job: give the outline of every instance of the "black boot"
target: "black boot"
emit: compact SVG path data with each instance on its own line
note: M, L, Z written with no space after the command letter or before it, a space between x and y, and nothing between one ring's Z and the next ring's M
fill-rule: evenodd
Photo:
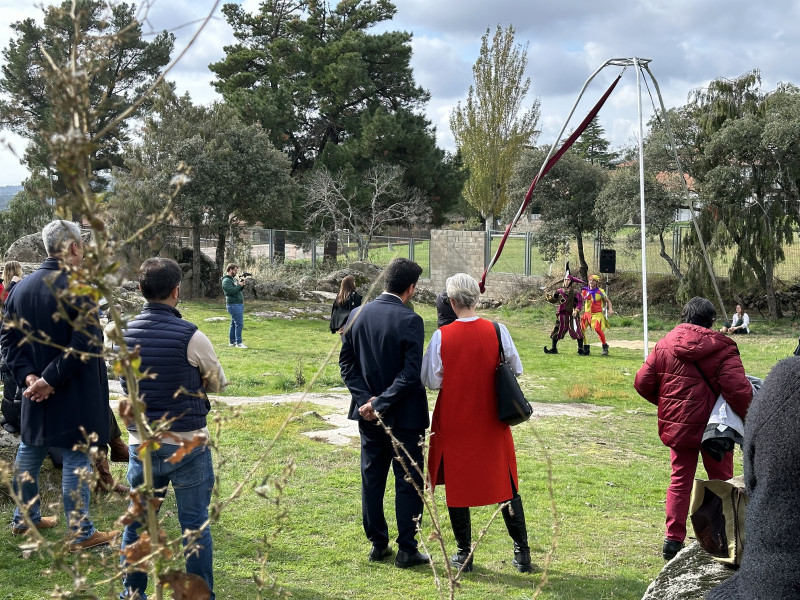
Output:
M467 572L473 571L473 558L470 554L471 550L471 524L470 511L468 507L448 507L451 524L456 542L457 546L457 553L451 557L451 565L457 569Z
M558 341L554 339L552 342L552 346L549 350L547 347L544 347L544 353L549 354L558 354L557 345Z
M600 353L604 356L607 356L609 353L609 348L608 344L602 344L602 353Z
M506 506L502 510L503 517L509 534L514 543L514 557L512 564L519 572L524 573L533 572L533 567L530 556L530 550L527 539L527 532L523 507L520 495L516 494Z
M583 349L583 355L588 356L590 355L590 345L589 343L585 343Z
M578 350L577 351L578 355L585 355L584 348L583 340L578 338L577 342L578 346Z

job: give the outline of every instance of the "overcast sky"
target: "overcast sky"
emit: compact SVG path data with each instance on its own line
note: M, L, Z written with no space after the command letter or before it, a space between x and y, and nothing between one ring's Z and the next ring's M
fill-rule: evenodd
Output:
M758 3L748 0L564 0L553 2L522 0L394 0L398 10L393 21L384 27L413 32L413 67L417 83L432 93L426 113L436 127L439 146L454 151L448 116L458 102L465 100L482 36L489 27L514 25L517 42L528 45L528 75L531 80L530 102L536 97L541 103L539 144L552 144L586 80L610 58L635 57L651 59L650 68L659 85L667 107L685 105L689 93L718 77L734 78L758 67L762 75L762 91L772 90L779 81L800 84L800 0L772 0ZM213 78L207 66L223 57L223 46L232 42L232 32L218 10L215 19L171 74L180 92L188 91L196 103L206 103L218 98L210 84ZM598 118L614 148L635 144L638 130L638 98L635 72L629 68ZM185 47L197 27L196 22L214 6L209 0L152 0L146 30L172 29L177 37L176 54ZM9 142L20 155L25 142L7 132L0 132L4 147L0 152L0 185L18 185L28 174L6 147ZM10 34L9 24L27 17L41 18L40 2L0 1L0 43L6 48ZM608 66L592 81L567 128L577 125L621 69ZM647 89L642 87L642 108L645 123L653 111ZM244 0L247 10L257 11L258 0Z

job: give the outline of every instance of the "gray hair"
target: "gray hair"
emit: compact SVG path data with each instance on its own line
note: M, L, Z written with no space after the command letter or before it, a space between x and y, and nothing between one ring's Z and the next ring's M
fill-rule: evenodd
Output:
M42 231L42 237L45 248L49 256L57 256L63 254L72 242L82 243L80 228L73 222L59 219L51 222L44 227Z
M447 279L446 284L446 289L447 295L457 306L466 308L476 306L480 293L479 283L471 276L465 273L457 273Z

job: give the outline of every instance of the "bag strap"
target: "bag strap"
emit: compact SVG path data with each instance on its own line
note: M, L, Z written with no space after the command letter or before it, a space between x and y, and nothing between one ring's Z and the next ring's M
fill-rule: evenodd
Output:
M499 325L496 321L492 321L498 340L499 352L500 364L506 361L504 354L503 346L501 336Z
M714 395L715 400L720 394L720 392L716 392L713 387L711 383L705 374L702 370L697 363L692 363L700 374L703 379L709 387Z

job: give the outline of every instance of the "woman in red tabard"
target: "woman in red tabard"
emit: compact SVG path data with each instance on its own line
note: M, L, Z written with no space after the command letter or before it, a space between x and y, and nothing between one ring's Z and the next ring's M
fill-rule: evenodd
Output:
M507 502L502 512L508 532L514 543L514 558L512 563L520 573L533 571L522 502L518 492L517 468L513 439L509 426L498 420L494 381L499 358L498 336L492 322L478 317L475 310L480 293L477 281L467 274L459 273L447 279L446 292L458 320L438 329L433 335L423 360L422 381L429 389L440 389L433 416L428 463L428 469L432 486L445 485L448 510L457 545L457 552L451 559L452 566L465 571L472 571L470 507ZM505 356L517 376L523 371L517 351L505 326L499 325Z

